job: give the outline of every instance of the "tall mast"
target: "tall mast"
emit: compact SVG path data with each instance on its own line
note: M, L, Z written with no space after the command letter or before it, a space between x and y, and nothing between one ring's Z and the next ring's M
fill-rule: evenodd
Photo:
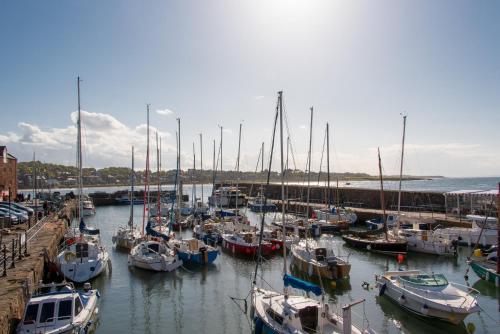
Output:
M180 130L180 118L177 118L178 128L178 139L177 156L178 176L178 188L177 205L177 209L178 219L180 219L180 214L181 198L182 194L181 191L181 170L180 153L181 143L180 139L181 135Z
M239 128L239 132L238 151L237 158L236 171L237 175L236 176L236 184L235 203L235 208L238 209L238 198L239 174L240 157L241 137L242 123L240 123Z
M384 233L385 235L385 239L388 240L387 227L386 217L385 206L384 192L383 183L382 169L380 153L380 149L378 147L378 158L379 174L381 190L380 196L381 198L382 216Z
M133 223L134 205L134 184L135 178L134 165L134 146L132 146L132 161L131 165L132 169L131 172L131 190L129 198L130 198L130 211L129 226L132 231L133 227Z
M143 219L142 223L141 236L145 235L144 234L144 230L146 217L149 218L149 111L150 105L146 103L147 111L147 137L146 158L145 179L144 190L144 194L143 215Z
M204 193L203 180L203 156L202 154L203 150L202 133L199 134L200 138L200 172L201 190L201 201L203 204L204 200L204 196L203 191Z
M403 169L404 153L405 136L406 120L407 116L403 114L403 126L402 145L401 154L400 173L399 183L398 196L398 216L400 215L401 199L402 178Z
M216 179L215 181L216 175L216 142L214 138L213 143L213 166L212 189L212 197L213 197L215 190L215 185ZM215 197L213 200L213 203L215 203ZM214 206L216 206L215 204Z
M327 206L329 210L331 206L330 203L331 196L330 181L330 164L329 145L329 123L326 124L326 128L327 154Z
M261 155L262 159L261 164L261 173L265 172L264 171L264 142L262 142Z
M35 199L36 197L36 180L37 176L36 171L36 160L35 151L33 151L33 169L32 173L33 179L33 198L32 200L34 205L36 205ZM37 216L36 214L35 216Z
M499 191L497 196L498 200L497 207L498 219L497 238L497 245L500 245L500 182L498 185L498 189ZM497 264L496 271L497 275L500 274L500 258L497 252Z
M283 105L282 101L283 97L282 95L283 91L279 91L278 94L279 106L280 128L280 152L281 160L280 158L281 180L281 186L282 208L282 225L283 257L284 260L283 265L283 274L286 275L287 273L287 269L286 246L285 248L286 243L286 239L285 204L285 197L284 174L284 154L283 131ZM285 298L287 297L287 291L286 287L284 288Z
M222 157L223 139L223 126L220 126L220 166L221 174L220 176L221 188L223 184L223 170ZM222 190L220 193L221 196L219 198L220 209L222 210Z
M157 217L158 225L161 221L161 208L160 187L160 152L159 147L158 132L156 130L156 150L157 170Z
M310 110L310 134L309 141L308 162L308 170L307 191L307 195L306 216L306 221L308 221L309 217L310 195L310 190L311 168L311 162L312 140L312 136L313 114L313 107L311 107ZM307 232L308 228L306 228L306 248L308 248L307 245ZM305 225L308 226L308 224Z
M193 176L195 175L196 169L196 161L195 148L195 144L193 141L193 171L191 179L192 183L192 206L193 210L194 210L196 202L196 185ZM194 211L193 212L194 214Z
M81 125L81 115L80 92L80 78L78 75L77 80L78 102L78 119L77 123L78 131L78 151L77 155L78 171L79 171L78 178L78 188L79 202L78 219L78 223L80 223L82 219L83 204L82 197L83 190L82 187L82 150L81 148L82 144Z

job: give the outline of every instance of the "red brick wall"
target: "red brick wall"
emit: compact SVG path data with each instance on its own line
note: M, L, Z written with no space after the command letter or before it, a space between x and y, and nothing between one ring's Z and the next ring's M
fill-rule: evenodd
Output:
M8 158L7 162L5 165L3 158L0 157L0 192L4 191L7 192L10 186L11 189L11 198L14 199L17 195L17 159Z

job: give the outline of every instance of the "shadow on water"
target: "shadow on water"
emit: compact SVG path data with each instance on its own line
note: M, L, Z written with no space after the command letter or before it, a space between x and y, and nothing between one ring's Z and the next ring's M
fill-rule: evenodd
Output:
M468 333L464 323L457 325L450 324L445 322L420 316L405 310L388 298L383 296L377 296L375 299L385 316L383 321L384 323L382 327L388 329L393 326L405 333L443 333L464 334Z

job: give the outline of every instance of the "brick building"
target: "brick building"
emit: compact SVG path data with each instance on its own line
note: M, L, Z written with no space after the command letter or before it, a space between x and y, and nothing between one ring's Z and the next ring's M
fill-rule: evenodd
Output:
M0 200L4 199L8 199L9 186L11 190L11 199L14 200L17 195L17 158L7 152L6 146L0 146Z

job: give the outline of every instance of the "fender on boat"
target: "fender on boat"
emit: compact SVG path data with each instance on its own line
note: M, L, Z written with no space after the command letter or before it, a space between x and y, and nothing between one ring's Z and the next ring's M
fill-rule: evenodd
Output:
M387 285L385 282L380 288L379 292L379 296L383 296L385 293L385 292Z

